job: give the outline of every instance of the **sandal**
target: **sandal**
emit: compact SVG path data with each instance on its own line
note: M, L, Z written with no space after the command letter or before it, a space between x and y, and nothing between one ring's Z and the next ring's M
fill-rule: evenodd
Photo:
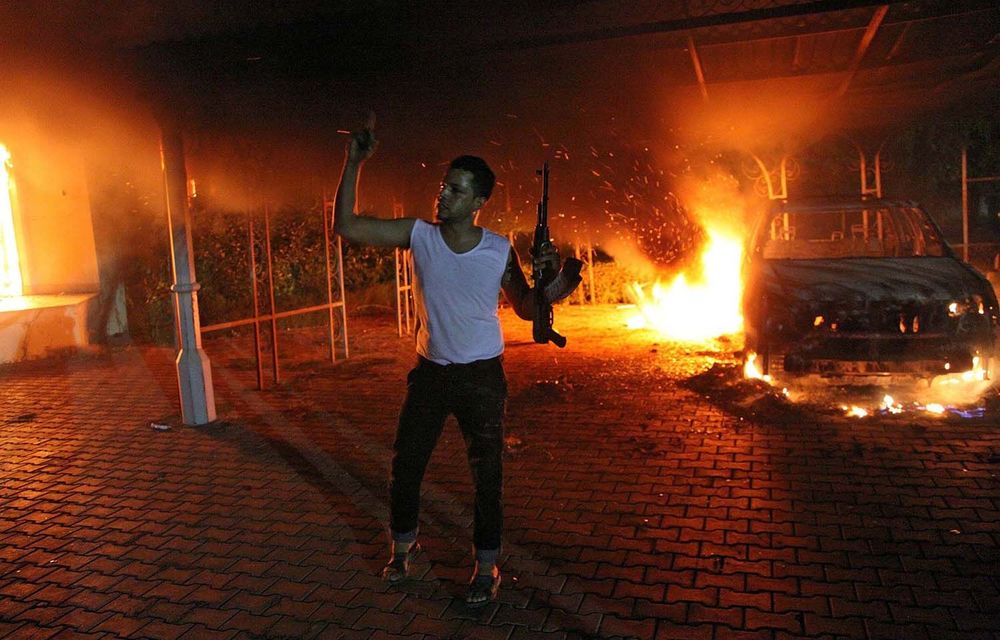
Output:
M491 575L482 575L475 573L471 579L465 600L466 605L470 608L479 608L484 606L497 598L501 579L500 571L495 565Z
M421 549L419 543L415 543L404 553L394 554L392 558L382 571L382 579L391 584L395 584L404 580L408 575L410 563Z

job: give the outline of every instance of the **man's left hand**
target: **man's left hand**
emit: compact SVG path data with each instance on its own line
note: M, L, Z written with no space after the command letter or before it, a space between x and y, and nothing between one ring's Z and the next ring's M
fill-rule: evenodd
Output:
M532 249L532 267L537 273L539 270L549 273L554 273L558 271L561 264L561 260L558 249L551 241L541 244L541 249L537 256Z

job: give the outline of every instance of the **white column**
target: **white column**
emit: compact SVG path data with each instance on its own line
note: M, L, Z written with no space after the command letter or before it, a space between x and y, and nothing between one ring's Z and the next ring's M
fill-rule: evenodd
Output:
M179 349L176 362L183 423L190 425L202 425L216 420L216 414L210 362L202 347L197 292L200 287L196 280L191 232L191 215L187 193L187 183L182 134L176 125L161 122L161 156L164 175L172 260L174 305L177 341Z

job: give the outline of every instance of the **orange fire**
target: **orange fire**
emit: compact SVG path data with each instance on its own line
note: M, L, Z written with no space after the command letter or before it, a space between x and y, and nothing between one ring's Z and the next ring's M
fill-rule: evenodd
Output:
M20 296L23 289L17 245L14 230L14 220L13 211L14 189L13 181L10 174L11 162L11 156L6 147L0 143L0 296Z
M866 406L842 404L840 408L846 416L862 418L875 414L896 415L906 412L914 412L940 416L952 411L961 415L971 415L968 407L976 405L995 383L990 377L981 357L973 357L973 368L963 372L935 376L929 383L919 382L909 385L899 382L896 389L906 398L901 400L887 393L879 400L873 398ZM743 370L744 378L760 380L775 386L776 382L770 375L763 375L757 361L759 355L752 351L746 354ZM782 394L794 402L810 396L809 392L797 385L795 392L789 392L788 387L782 388Z
M651 284L632 283L630 290L638 312L627 321L630 329L654 329L666 339L679 342L704 343L715 338L742 333L744 320L741 314L743 242L738 228L733 229L733 221L744 208L739 198L727 184L709 181L694 192L692 212L702 225L709 239L700 258L701 271L696 275L681 272L667 285L657 281ZM946 374L908 384L902 379L893 394L865 399L855 397L852 404L839 405L846 416L861 418L876 415L919 414L940 416L950 413L968 415L994 383L984 363L990 363L985 358L975 357L972 370ZM792 403L827 397L806 381L779 379L763 374L758 354L749 352L744 355L743 378L761 380L777 389ZM951 313L956 313L958 302L950 306ZM824 318L816 317L816 324L822 324Z
M744 377L748 379L758 379L768 383L772 382L771 376L763 374L761 369L757 362L757 355L755 352L749 351L746 357L744 367Z
M689 280L688 274L682 273L676 276L669 286L664 286L657 280L648 291L647 286L634 282L630 289L640 313L628 321L628 326L633 329L648 328L656 330L669 339L686 342L701 342L724 335L742 332L743 320L740 308L742 285L740 274L743 247L741 239L717 229L708 228L707 233L709 238L701 259L702 272L698 279Z

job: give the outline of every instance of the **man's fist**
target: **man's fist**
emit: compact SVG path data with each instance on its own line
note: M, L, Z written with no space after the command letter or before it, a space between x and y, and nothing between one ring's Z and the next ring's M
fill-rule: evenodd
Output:
M369 112L364 126L359 130L352 133L347 149L348 160L355 163L361 163L368 159L374 152L378 144L374 131L376 117L374 112Z

